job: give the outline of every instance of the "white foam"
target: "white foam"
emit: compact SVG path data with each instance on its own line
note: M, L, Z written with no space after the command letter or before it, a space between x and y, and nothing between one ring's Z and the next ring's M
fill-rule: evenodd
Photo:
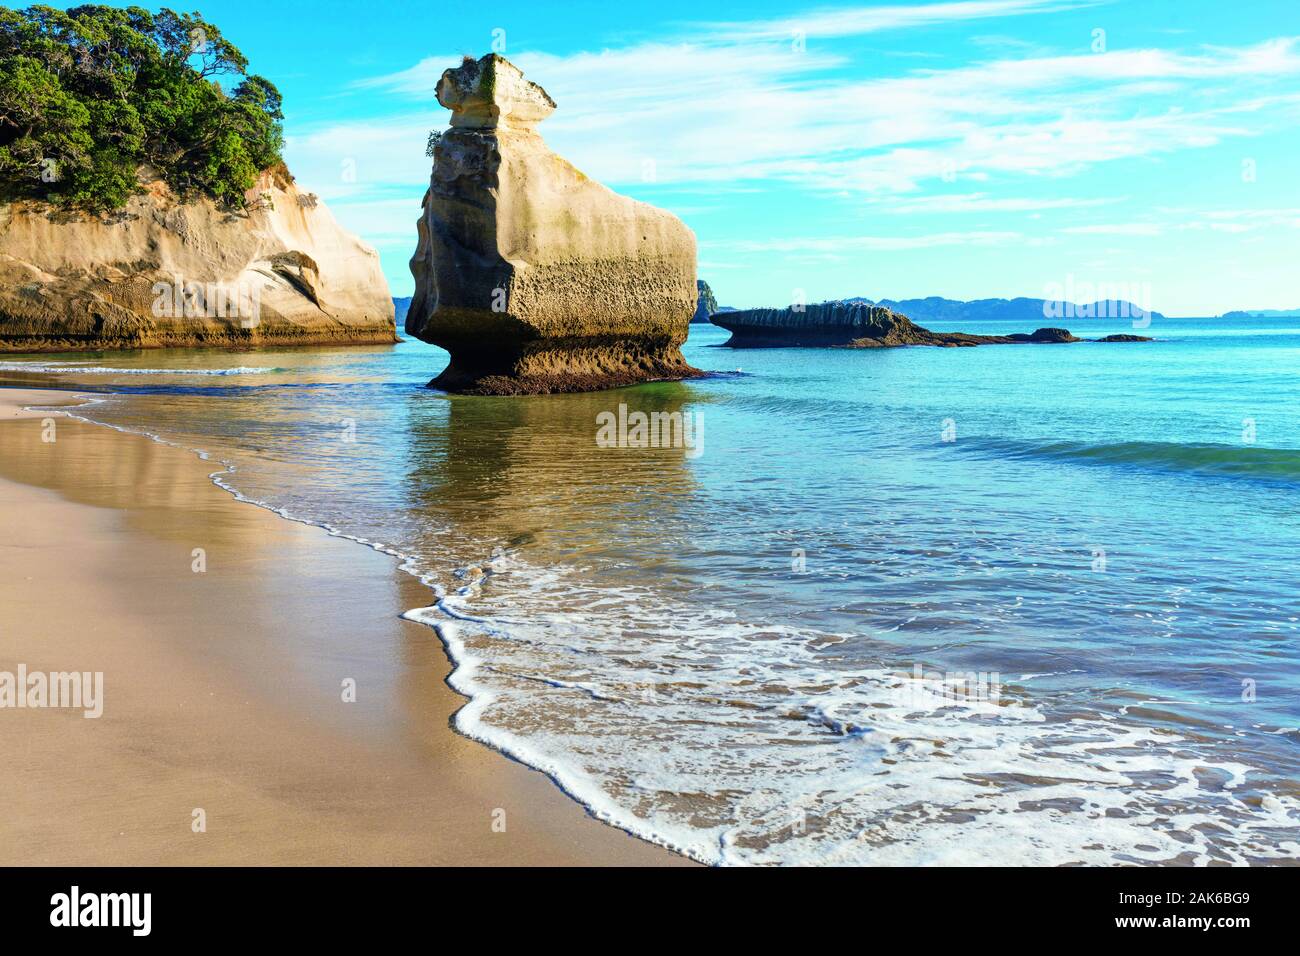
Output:
M703 861L720 864L885 864L918 865L1229 862L1287 858L1297 850L1300 804L1288 796L1254 807L1231 793L1252 774L1252 767L1173 735L1108 719L1055 721L1026 698L1005 703L952 700L939 681L918 681L891 671L842 667L817 648L842 635L745 624L720 611L665 606L645 589L587 589L577 569L533 568L506 554L490 563L483 577L410 617L436 626L458 666L451 683L472 702L456 716L458 729L547 772L601 819ZM1208 772L1225 782L1212 791L1199 779Z
M221 376L267 374L282 371L273 367L251 367L245 366L215 369L105 367L73 362L60 363L0 362L0 372L65 373L115 375L165 375L188 376Z

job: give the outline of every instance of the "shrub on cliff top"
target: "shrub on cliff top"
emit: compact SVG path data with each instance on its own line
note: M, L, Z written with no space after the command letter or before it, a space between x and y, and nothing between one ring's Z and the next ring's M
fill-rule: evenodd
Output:
M248 74L246 57L198 14L179 14L164 8L155 15L138 7L77 6L64 11L40 5L18 10L0 7L0 199L38 198L59 206L104 211L120 208L138 190L137 169L147 165L181 195L203 194L229 205L240 205L261 170L282 162L281 94L263 77Z

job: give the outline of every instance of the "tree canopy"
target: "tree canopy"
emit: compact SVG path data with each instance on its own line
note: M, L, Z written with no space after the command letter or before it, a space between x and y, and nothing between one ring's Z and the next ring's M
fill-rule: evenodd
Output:
M198 13L180 14L165 8L155 14L138 7L116 8L95 4L60 10L38 4L19 11L0 6L0 199L30 198L97 211L119 209L139 188L137 169L147 165L182 196L200 193L232 206L240 205L261 171L280 163L283 144L281 94L269 80L247 72L248 61L238 49Z

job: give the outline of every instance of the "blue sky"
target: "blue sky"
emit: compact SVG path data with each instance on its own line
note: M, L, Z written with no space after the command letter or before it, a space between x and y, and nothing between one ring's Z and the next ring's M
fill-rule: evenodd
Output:
M310 5L232 0L198 4L286 94L287 161L302 185L323 197L340 221L380 250L394 295L410 294L409 259L430 162L423 154L427 132L448 122L432 91L441 71L504 40L504 54L550 92L560 108L539 127L552 149L616 190L674 211L693 228L699 243L700 272L724 304L748 306L863 295L873 298L1041 296L1070 284L1146 288L1153 309L1176 315L1300 305L1300 4L1293 0L1113 0L987 0L881 5L774 2L498 2L478 4L316 2Z

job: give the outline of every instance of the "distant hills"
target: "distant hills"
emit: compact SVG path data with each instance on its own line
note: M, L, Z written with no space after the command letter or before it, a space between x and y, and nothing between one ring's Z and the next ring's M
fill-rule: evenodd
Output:
M1046 318L1141 318L1148 315L1153 319L1165 318L1160 312L1143 312L1141 306L1122 300L1106 300L1083 304L1022 297L1007 299L996 298L964 301L935 297L915 299L874 301L861 296L843 300L881 306L902 314L919 323L951 321L972 322L993 320L1027 322L1040 321Z
M1267 318L1291 318L1300 317L1300 309L1280 310L1268 309L1264 310L1237 310L1224 313L1221 317L1228 319Z

